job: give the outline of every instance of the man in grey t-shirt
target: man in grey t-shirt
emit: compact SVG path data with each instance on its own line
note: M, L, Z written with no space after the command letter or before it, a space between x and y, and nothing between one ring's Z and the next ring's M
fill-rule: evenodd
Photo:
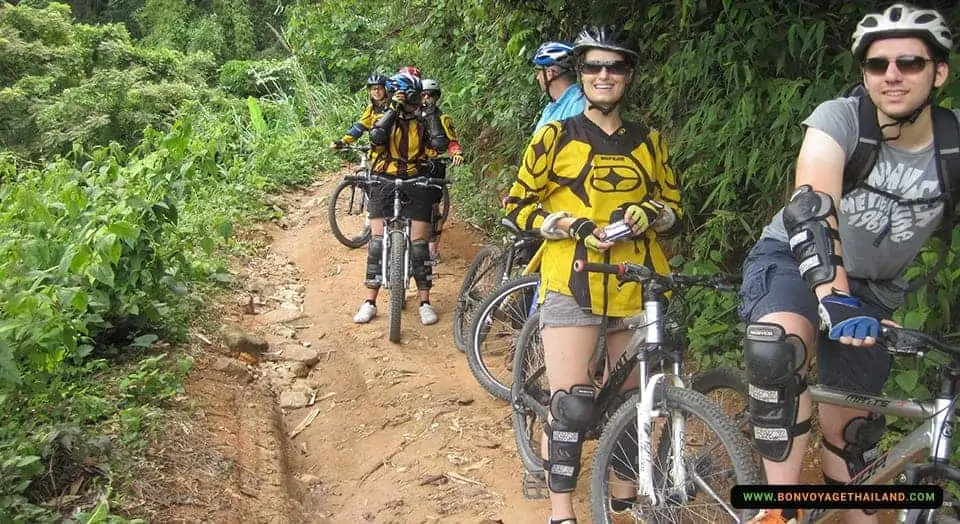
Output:
M763 460L769 484L798 484L813 411L805 382L812 354L818 354L819 383L857 393L878 394L890 372L890 355L873 346L881 324L903 300L902 274L942 221L944 210L935 162L933 128L930 105L931 91L946 82L953 43L943 17L936 11L895 4L883 12L864 16L853 35L852 53L862 67L863 80L884 137L876 164L864 183L842 196L843 172L859 138L858 99L843 98L822 103L803 123L805 132L797 163L796 190L788 203L772 220L744 262L740 315L748 323L745 350L754 443ZM846 483L864 469L886 426L883 417L863 411L820 404L819 421L824 440L822 467L826 483ZM769 510L758 515L753 522L771 523L790 522L798 516L795 510ZM843 515L846 522L876 522L875 517L851 509ZM818 325L824 326L826 337L818 341Z

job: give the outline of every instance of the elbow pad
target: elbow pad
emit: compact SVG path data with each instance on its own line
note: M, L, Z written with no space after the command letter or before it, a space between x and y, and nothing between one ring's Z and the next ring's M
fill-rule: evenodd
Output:
M446 151L449 145L449 140L443 127L438 113L435 112L425 115L425 123L430 139L430 144L431 148L441 153Z
M831 195L818 191L814 191L810 185L802 185L795 191L783 212L783 220L789 236L790 247L799 265L800 274L812 288L831 282L836 278L836 266L842 265L842 258L836 254L833 241L839 242L839 233L826 220L830 217L838 217Z

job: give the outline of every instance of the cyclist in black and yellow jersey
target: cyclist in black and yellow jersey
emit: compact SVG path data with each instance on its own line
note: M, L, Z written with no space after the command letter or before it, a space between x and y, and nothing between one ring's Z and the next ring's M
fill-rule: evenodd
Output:
M552 524L576 524L572 498L579 473L584 431L595 410L595 389L589 363L604 329L609 361L617 361L631 336L622 319L640 314L642 305L640 284L629 283L619 287L616 279L600 274L572 272L573 260L640 263L664 273L669 267L659 241L664 237L679 233L681 212L679 192L663 137L655 130L621 119L621 107L639 57L629 37L615 26L584 28L573 48L579 80L587 100L583 114L548 123L535 134L525 153L517 178L506 201L506 213L521 229L541 231L545 239L539 299L546 372L551 391L550 418L543 443L548 487L550 491ZM629 227L622 238L615 238L607 225L621 223ZM635 381L628 381L627 387L635 387Z
M377 73L373 73L368 78L366 83L369 91L370 101L361 114L360 118L351 126L341 139L336 141L331 144L331 149L339 149L346 145L352 144L361 137L364 133L369 131L378 117L387 109L389 102L386 90L386 77Z
M423 115L420 103L422 84L419 78L407 73L399 73L387 80L387 86L393 93L389 107L373 125L370 135L374 158L371 168L373 173L379 176L408 178L431 175L430 159L446 151L449 143L438 114ZM437 323L438 317L430 302L429 291L431 287L432 273L428 244L432 229L431 221L434 203L439 199L439 190L408 186L404 191L407 201L402 210L403 216L411 219L411 270L419 292L420 303L419 312L422 324L427 325ZM365 285L369 288L367 297L354 317L354 323L368 323L376 314L376 300L381 284L381 259L383 248L384 216L393 213L393 189L375 185L370 190L369 210L372 234L369 244Z
M455 167L462 164L464 160L462 148L459 142L453 126L451 117L439 108L438 103L442 93L438 81L433 79L423 79L422 103L424 114L433 111L438 113L449 143L447 152L450 156L450 164ZM439 262L439 241L442 233L443 219L440 207L440 200L435 206L432 237L429 244L431 257L435 262ZM446 177L446 165L441 162L434 163L436 176Z

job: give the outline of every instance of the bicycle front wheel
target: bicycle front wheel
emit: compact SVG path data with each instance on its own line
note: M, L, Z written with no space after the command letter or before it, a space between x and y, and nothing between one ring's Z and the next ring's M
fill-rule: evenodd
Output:
M539 284L539 275L535 274L507 281L479 305L470 330L471 342L467 349L467 359L471 371L480 384L493 396L505 401L509 401L512 381L512 368L518 335L528 317L535 308L536 290Z
M660 386L655 393L654 405L657 415L651 422L649 443L656 450L641 458L638 440L638 394L619 407L604 429L596 449L591 476L591 508L594 523L638 522L745 522L752 511L734 510L729 502L730 489L737 484L760 484L762 477L750 444L736 426L708 399L695 390ZM644 459L653 472L654 489L659 503L651 507L646 500L638 500L638 463ZM681 450L672 449L671 429L675 414L682 416L684 427ZM683 485L677 485L670 472L674 460L681 460L685 478Z
M404 269L404 256L406 249L406 238L403 232L398 230L392 230L389 237L389 266L388 270L390 299L389 306L389 340L395 343L400 341L400 335L401 317L405 296L406 281Z
M369 220L367 215L368 207L368 199L363 186L355 181L344 180L337 185L330 197L328 204L328 220L331 231L340 243L351 248L360 248L367 244L371 235ZM363 174L362 170L358 174Z
M469 329L478 306L501 282L501 260L502 252L497 246L484 246L476 255L467 270L463 279L458 297L457 307L454 316L454 337L457 348L462 352L466 352L468 345L468 337Z

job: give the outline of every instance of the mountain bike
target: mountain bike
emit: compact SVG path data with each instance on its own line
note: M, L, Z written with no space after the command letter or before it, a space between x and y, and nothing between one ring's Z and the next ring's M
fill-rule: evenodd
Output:
M360 248L367 244L371 236L370 223L368 215L368 196L366 191L371 175L369 163L370 145L347 145L340 148L341 151L355 151L359 153L360 159L360 165L351 175L347 175L334 189L330 196L327 213L331 231L340 243L349 248Z
M478 252L467 269L462 282L454 315L454 338L457 348L462 352L467 352L471 342L469 330L478 307L499 285L516 276L533 261L538 250L544 242L538 233L519 230L509 219L504 218L500 223L509 231L503 238L501 245L485 245Z
M813 383L807 386L813 402L864 410L879 414L924 421L919 427L901 438L885 453L875 458L850 483L856 485L875 485L893 482L905 485L932 484L941 486L950 482L954 488L960 487L960 469L950 463L954 453L953 438L953 425L957 415L958 383L960 379L960 346L950 345L922 331L883 325L877 344L896 357L912 356L921 359L930 349L946 357L939 370L935 398L929 401L856 393ZM957 489L944 489L944 502L940 508L899 510L898 522L913 524L922 523L960 523L960 502L955 495ZM800 515L800 523L827 522L839 509L813 509Z
M443 178L422 177L404 178L370 175L368 186L383 185L389 188L393 196L393 215L384 218L384 239L381 279L382 285L390 292L389 311L389 341L397 343L400 339L401 314L404 304L406 291L409 287L409 282L412 277L411 258L411 219L401 216L403 204L403 188L415 186L442 190L449 181Z
M368 196L365 190L368 186L371 174L369 159L370 145L345 145L338 151L357 151L360 155L360 164L351 175L347 175L334 189L329 199L327 213L331 231L341 244L347 247L356 249L365 246L369 241L371 234L368 213ZM450 198L446 186L444 186L439 207L440 215L434 218L434 221L444 222L449 214ZM443 161L448 159L438 159Z
M729 499L730 489L737 484L757 483L763 476L749 441L713 399L715 394L731 397L746 406L746 383L741 375L719 370L684 378L683 361L685 346L681 327L668 316L668 291L679 297L692 286L735 291L735 279L723 276L661 275L646 267L634 264L609 265L576 261L574 270L614 274L621 282L640 282L643 286L644 314L625 321L634 334L618 362L606 362L607 379L599 379L595 418L584 438L598 439L590 477L592 521L607 523L622 518L643 522L738 522L748 517L750 512L733 509ZM524 470L524 494L532 499L542 497L546 491L541 452L544 423L549 418L550 391L546 380L537 314L528 319L519 338L513 366L512 397L514 433ZM623 392L619 391L633 372L639 375L639 388Z

